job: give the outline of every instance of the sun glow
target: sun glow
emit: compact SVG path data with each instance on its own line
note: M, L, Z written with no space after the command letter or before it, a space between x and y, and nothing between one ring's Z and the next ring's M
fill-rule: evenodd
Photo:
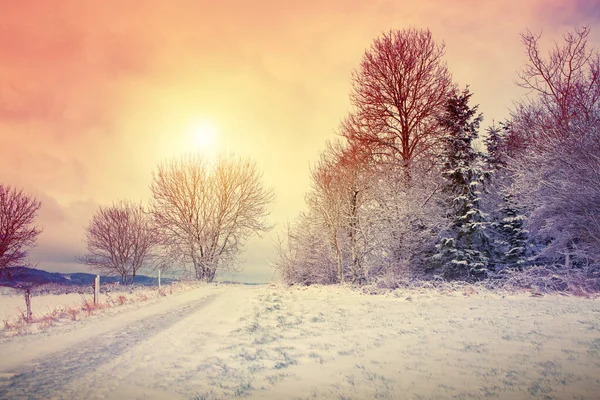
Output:
M216 146L218 137L218 127L211 121L203 119L201 120L196 120L191 123L189 127L189 132L194 148L202 150L214 150Z

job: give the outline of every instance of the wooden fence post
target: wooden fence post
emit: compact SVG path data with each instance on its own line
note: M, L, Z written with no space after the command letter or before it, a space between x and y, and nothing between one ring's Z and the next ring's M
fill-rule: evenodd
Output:
M31 322L32 318L31 301L31 293L30 288L27 288L25 291L26 311L26 320L27 322Z
M99 301L99 295L100 279L100 275L97 275L94 280L94 305L97 305Z

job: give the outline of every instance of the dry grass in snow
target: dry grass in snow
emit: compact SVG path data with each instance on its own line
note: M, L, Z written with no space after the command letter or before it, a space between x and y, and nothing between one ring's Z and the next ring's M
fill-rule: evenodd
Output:
M96 348L78 355L65 350L38 363L35 378L28 381L26 369L0 362L0 374L7 373L16 382L3 393L0 379L0 396L24 394L32 398L173 399L208 400L237 398L278 399L596 399L600 390L600 302L596 300L552 295L532 297L528 294L501 295L481 290L440 291L432 290L397 290L384 295L368 295L342 287L254 287L219 285L196 289L174 297L170 309L165 301L140 309L157 316L142 322L117 325L111 316L99 317L97 324L106 332L94 341ZM35 346L36 336L22 336L0 346L0 353L11 346ZM98 354L97 360L84 365L90 354ZM44 342L49 346L54 344L52 335ZM50 372L43 365L53 365Z
M48 285L34 290L31 297L32 321L26 322L26 306L23 291L4 287L0 288L0 320L2 324L0 328L0 336L8 336L37 333L48 328L95 315L101 312L115 313L122 310L124 305L134 306L139 303L157 299L167 295L190 289L196 285L188 283L176 283L164 286L160 291L155 287L136 286L132 287L125 287L110 285L111 291L104 290L100 293L98 304L93 303L93 289L89 287L63 287L56 285ZM101 289L106 289L108 285L104 285Z

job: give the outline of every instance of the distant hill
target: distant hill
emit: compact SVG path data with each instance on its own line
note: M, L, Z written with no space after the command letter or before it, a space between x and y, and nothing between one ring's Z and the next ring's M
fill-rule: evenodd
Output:
M22 267L15 267L10 269L10 278L4 275L0 277L0 286L14 287L26 285L35 285L34 286L51 283L63 285L93 285L96 274L86 273L53 273L38 269ZM136 285L143 285L150 286L157 285L157 278L140 275L136 275L135 282ZM101 283L113 283L120 282L120 277L114 276L100 276ZM175 281L175 279L165 278L161 278L161 282L166 284Z

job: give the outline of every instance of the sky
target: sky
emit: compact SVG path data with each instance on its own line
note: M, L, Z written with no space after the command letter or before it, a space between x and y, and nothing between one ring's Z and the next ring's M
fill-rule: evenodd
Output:
M590 45L600 47L600 0L452 0L380 0L284 1L122 0L116 3L97 0L27 1L0 0L0 183L15 186L37 197L42 203L37 222L44 230L30 256L40 269L59 272L90 271L74 259L85 252L84 230L96 209L124 199L147 202L152 173L159 163L196 150L212 155L222 150L252 158L263 172L265 185L274 189L276 195L269 221L276 225L270 233L250 241L242 258L244 271L227 279L260 283L272 278L273 245L285 226L304 208L304 197L309 188L309 169L348 113L351 70L357 68L366 49L384 31L411 27L431 29L434 41L446 44L446 62L455 82L461 87L469 85L484 117L483 127L508 117L512 104L526 93L514 83L526 57L518 35L527 29L542 34L546 47L566 31L585 25L591 25ZM192 127L199 123L215 127L216 139L209 147L195 140Z

